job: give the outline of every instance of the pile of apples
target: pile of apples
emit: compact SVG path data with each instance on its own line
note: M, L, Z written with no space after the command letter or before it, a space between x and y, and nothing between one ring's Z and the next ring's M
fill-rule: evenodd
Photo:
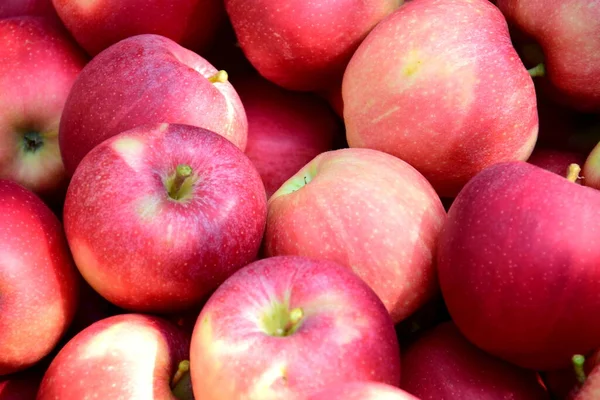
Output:
M0 400L165 399L231 400L600 399L600 0L0 0Z

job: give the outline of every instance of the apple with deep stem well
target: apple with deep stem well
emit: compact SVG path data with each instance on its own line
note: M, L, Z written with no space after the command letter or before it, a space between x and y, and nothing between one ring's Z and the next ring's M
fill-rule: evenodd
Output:
M408 2L374 28L354 54L345 72L342 85L343 112L349 146L372 148L390 153L411 164L427 178L442 197L454 197L469 179L486 167L502 161L526 160L534 148L538 131L538 121L535 90L532 79L511 44L506 22L501 12L487 0L422 0Z
M139 127L112 137L96 147L86 156L75 172L68 190L64 210L65 231L77 266L85 279L98 293L117 306L133 311L170 313L185 311L198 305L233 272L256 259L264 231L266 216L266 195L260 176L246 155L230 142L214 132L186 125L162 124Z
M400 380L400 352L392 321L384 306L373 291L356 275L346 268L334 262L293 256L281 256L255 261L234 274L215 291L199 315L192 337L190 359L191 380L196 398L206 400L251 399L304 399L331 384L358 380L381 382L398 387Z
M1 245L0 260L0 376L23 370L34 365L51 352L65 333L73 319L77 305L78 295L77 272L73 263L60 221L42 200L24 187L12 181L0 179L0 241Z
M266 231L264 240L266 256L297 255L335 261L354 271L379 295L395 322L401 321L427 302L439 291L435 270L435 251L439 234L446 218L446 213L438 196L427 180L414 168L400 159L376 150L355 148L330 151L317 156L291 178L269 199Z
M175 325L159 317L139 314L123 314L101 320L91 325L79 333L64 346L51 363L44 376L36 400L76 400L92 398L105 399L136 399L181 400L191 399L189 389L186 384L189 374L189 337Z
M580 168L573 163L566 178L525 162L498 163L481 172L468 183L452 204L438 245L438 274L443 295L453 320L464 335L477 346L492 354L521 366L544 371L568 367L573 354L586 353L600 346L600 320L589 317L600 314L600 299L597 288L600 284L600 228L597 222L600 217L600 191L573 183L579 176Z
M93 148L104 140L119 133L137 126L157 123L178 123L202 127L222 135L241 149L245 149L247 137L247 121L243 106L225 71L219 71L199 55L162 36L149 34L131 37L117 43L96 56L83 70L73 86L66 103L60 125L59 138L61 153L68 173L72 175L82 158Z

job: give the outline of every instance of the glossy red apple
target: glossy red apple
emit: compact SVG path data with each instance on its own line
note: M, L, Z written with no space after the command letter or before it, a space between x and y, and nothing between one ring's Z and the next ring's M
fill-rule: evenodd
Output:
M32 16L51 16L57 18L55 10L52 4L52 0L3 0L0 4L0 18L6 18L31 15Z
M345 68L352 55L362 40L375 25L402 4L404 0L342 0L326 2L301 2L289 0L225 0L226 9L244 54L263 77L287 89L304 91L326 89L342 77Z
M582 172L584 179L584 185L595 188L600 190L600 141L598 144L592 151L588 156L584 163Z
M308 400L419 400L419 399L404 391L396 387L380 383L360 381L362 382L351 382L332 385L314 395L309 397Z
M197 51L204 51L209 47L224 16L223 4L221 0L180 0L176 1L156 0L97 0L91 1L69 0L52 0L58 14L65 25L77 41L89 54L94 55L123 39L140 34L155 34L170 38L184 47Z
M395 322L401 321L431 299L438 291L434 260L437 240L445 220L446 213L438 196L424 177L408 164L386 153L368 149L342 149L320 154L292 177L269 200L265 242L265 255L297 255L335 261L351 269L370 285L384 303Z
M486 400L536 400L551 399L542 385L536 372L518 367L488 354L474 346L459 331L453 322L444 322L427 332L403 351L402 360L403 373L401 387L408 392L422 399L450 400L459 399Z
M537 41L543 52L546 78L538 78L548 80L553 98L578 110L592 112L600 112L600 81L597 77L600 73L600 8L600 2L592 0L498 0L497 4L511 24Z
M147 399L166 400L189 399L178 393L177 385L181 379L181 373L177 374L180 362L189 360L189 337L171 323L158 317L138 314L123 314L98 321L75 336L58 354L50 365L44 376L36 400L78 400L91 398L106 399Z
M315 157L321 153L333 149L335 136L341 135L341 124L326 102L313 94L305 93L296 93L282 89L258 76L243 79L234 83L236 89L243 103L248 120L248 140L245 152L260 173L269 198L284 183Z
M82 52L63 31L56 27L49 20L42 17L17 17L0 21L0 61L0 153L0 178L14 180L48 200L62 201L66 189L67 181L58 143L58 131L63 107L73 83L86 62Z
M534 148L538 130L535 90L532 80L511 44L506 22L500 11L487 0L421 0L408 2L374 28L354 54L344 74L342 93L347 138L350 147L365 147L388 152L411 164L427 178L442 197L454 197L469 179L486 167L502 161L526 160Z
M356 275L343 266L330 261L289 256L270 258L256 261L236 272L215 291L199 315L192 337L190 359L190 372L195 397L202 400L255 399L304 399L331 384L353 381L373 381L398 386L400 379L400 353L391 318L374 292Z
M438 272L441 289L451 316L462 333L474 344L492 354L521 366L541 370L549 370L569 367L573 354L584 354L600 346L600 321L590 316L600 314L600 297L596 295L600 280L600 229L596 222L600 217L600 192L571 182L577 175L577 170L572 171L570 180L525 162L498 163L481 172L467 184L452 204L438 247Z
M77 273L69 252L60 221L42 201L30 191L12 181L0 180L0 241L2 245L0 255L0 375L9 374L32 366L52 351L66 331L74 316L78 298Z
M64 210L64 220L66 235L78 269L89 284L105 298L117 306L134 311L175 313L196 306L232 273L255 259L262 239L266 218L266 194L259 175L249 159L229 141L211 131L186 125L162 124L139 127L110 138L93 149L84 159L75 172L68 190Z
M178 123L198 126L216 132L229 140L242 150L246 148L247 134L247 121L243 106L234 88L227 80L227 73L218 71L200 56L161 36L148 34L128 38L112 46L94 58L83 70L74 85L65 105L63 116L60 125L59 139L61 151L67 172L72 175L81 159L93 148L104 140L119 133L137 126L155 123Z

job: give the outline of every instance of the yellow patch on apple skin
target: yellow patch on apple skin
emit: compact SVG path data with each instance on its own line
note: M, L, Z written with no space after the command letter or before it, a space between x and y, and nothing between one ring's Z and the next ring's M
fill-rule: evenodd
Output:
M421 69L422 61L417 51L412 49L408 54L407 58L402 70L404 74L408 77L410 77L418 73Z
M248 398L257 400L262 399L273 399L282 398L282 390L285 391L285 386L287 382L287 367L285 362L280 361L272 363L270 367L261 374L255 382L256 382L248 392ZM281 390L276 390L278 386Z
M156 196L148 195L150 196L143 197L139 202L136 209L137 212L144 222L151 222L157 215L160 211L161 199Z
M145 149L145 144L141 140L129 137L125 137L115 140L112 144L112 149L124 160L127 165L137 172L141 170L143 163L142 157Z

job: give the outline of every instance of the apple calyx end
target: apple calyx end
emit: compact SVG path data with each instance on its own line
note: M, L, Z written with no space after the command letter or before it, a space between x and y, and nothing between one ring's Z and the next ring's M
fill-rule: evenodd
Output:
M196 179L193 174L193 170L188 164L181 164L176 167L175 173L166 179L165 186L170 199L179 201L187 199L191 194L193 185Z
M575 183L578 179L580 179L579 173L581 172L581 168L578 164L574 163L573 163L568 166L567 170L566 179L571 182Z
M228 81L228 75L226 71L224 70L219 70L217 73L208 78L209 81L214 84L215 83L224 83Z
M44 146L44 138L39 132L35 131L27 131L23 136L23 148L24 152L29 153L34 153Z
M529 74L532 78L539 77L543 77L547 74L546 73L545 63L541 63L532 68L527 70Z
M583 385L587 379L584 368L585 361L585 357L583 355L577 354L572 357L572 362L577 381L581 385Z

